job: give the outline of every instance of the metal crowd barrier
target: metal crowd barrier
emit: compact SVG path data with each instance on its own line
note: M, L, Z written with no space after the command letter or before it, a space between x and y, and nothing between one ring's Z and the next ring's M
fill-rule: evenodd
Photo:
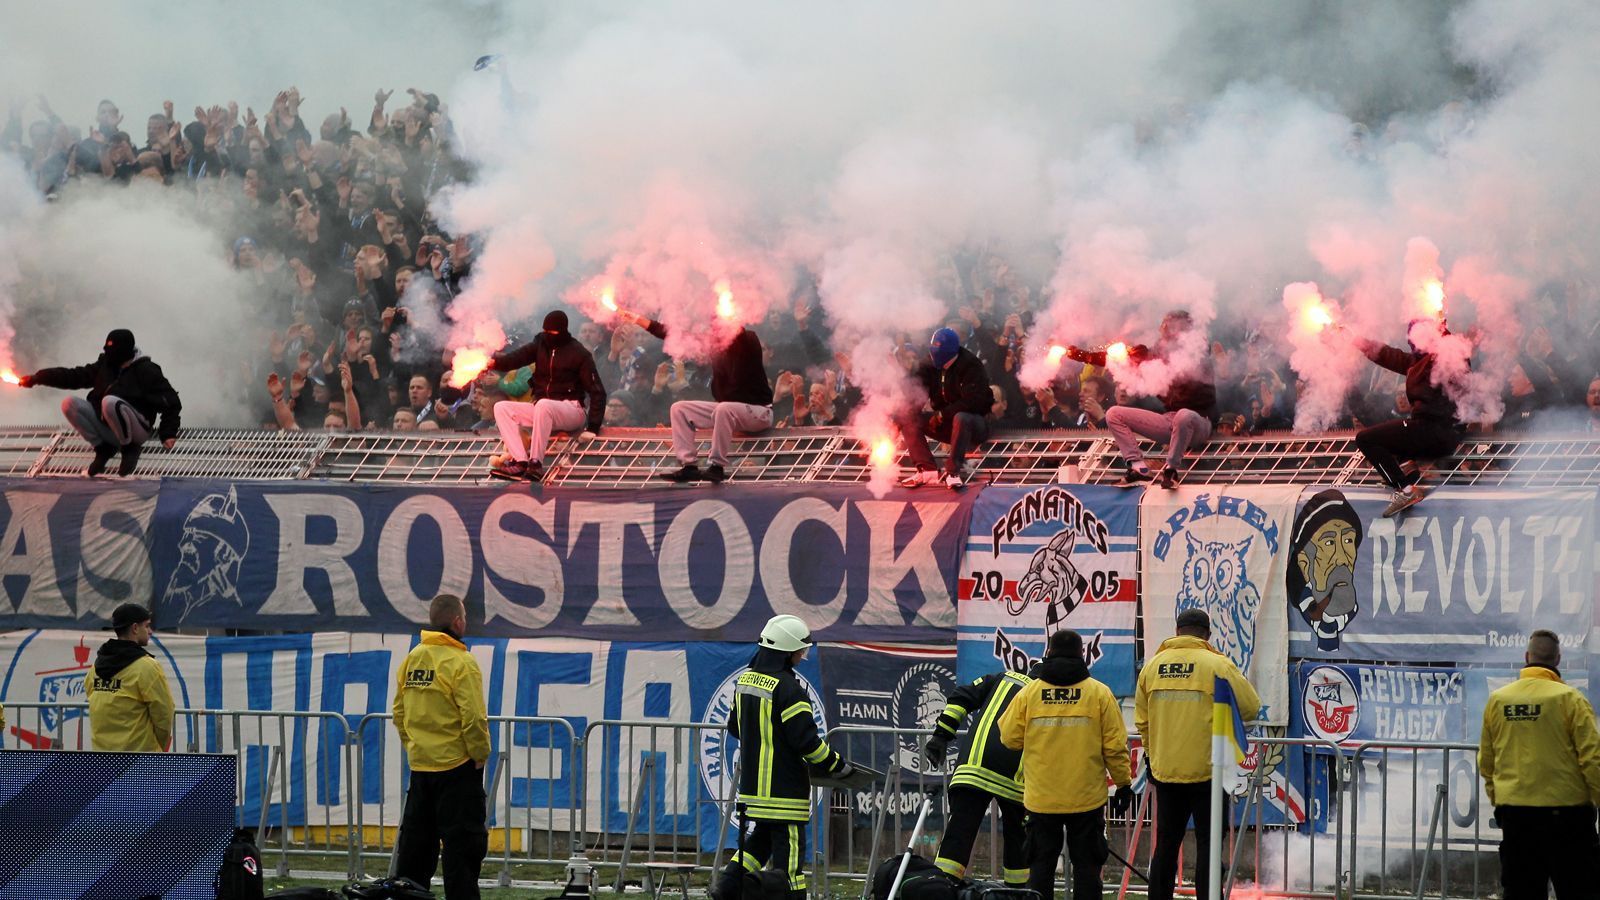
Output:
M488 461L502 449L496 436L459 433L291 431L187 428L173 451L154 451L143 456L137 478L315 479L372 484L489 485ZM1188 455L1183 479L1186 484L1315 484L1380 486L1376 475L1354 447L1352 432L1301 435L1285 432L1214 439ZM1600 485L1600 432L1575 431L1530 437L1513 434L1469 435L1451 457L1428 463L1431 479L1441 484L1532 488ZM970 457L982 481L1005 485L1049 484L1061 480L1106 483L1119 478L1121 462L1106 431L1043 429L998 432ZM777 429L737 439L730 476L737 483L827 482L863 484L872 474L861 443L848 428ZM668 429L608 428L589 441L557 436L544 482L555 487L634 488L657 483L656 475L676 467ZM11 477L78 476L90 460L90 448L64 427L0 428L0 475Z
M1474 897L1498 883L1497 832L1489 827L1472 743L1370 742L1347 748L1320 739L1267 737L1253 741L1263 758L1276 759L1273 777L1261 766L1246 787L1228 851L1230 885L1252 897L1372 898ZM736 778L719 725L661 720L598 720L578 729L561 717L495 717L490 720L494 754L486 770L492 844L485 871L496 865L501 885L516 877L550 881L580 846L614 889L677 874L714 878L722 850L702 850L701 835L726 836ZM282 875L292 859L342 860L350 878L364 877L374 860L389 860L400 823L407 770L387 713L366 715L353 723L338 713L179 709L175 721L173 751L235 754L239 758L239 821L260 829L257 842ZM874 864L903 850L922 798L932 793L939 822L946 813L942 773L923 773L919 752L930 730L842 726L827 731L828 742L846 757L886 773L883 780L866 791L823 790L813 868L818 896L864 894ZM85 703L8 702L0 748L90 749ZM1112 847L1148 873L1156 798L1148 791L1133 813L1110 821ZM1000 872L998 817L991 815L969 867L972 872ZM1304 799L1304 822L1269 821L1266 801L1292 788ZM1103 877L1127 891L1131 879L1111 860ZM928 828L918 852L934 857L940 828ZM1287 785L1289 754L1304 753L1297 784Z

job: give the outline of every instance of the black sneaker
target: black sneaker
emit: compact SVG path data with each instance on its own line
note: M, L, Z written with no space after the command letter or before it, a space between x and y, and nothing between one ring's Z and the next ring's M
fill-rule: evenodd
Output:
M1153 482L1155 476L1146 468L1137 468L1130 465L1125 471L1119 485L1125 487L1134 486Z
M491 476L509 481L522 481L527 479L528 463L514 459L506 459L490 470Z
M119 476L126 477L134 473L142 452L142 444L130 444L123 447L121 451L121 459L118 471Z
M702 474L697 465L690 462L674 472L664 473L659 476L663 480L677 484L688 484L702 479Z
M530 461L526 464L524 480L533 483L541 483L545 474L545 469L542 463L537 461Z
M705 481L715 484L723 483L726 480L727 476L723 466L716 464L711 464L706 470L703 477Z
M117 454L117 447L111 444L103 444L94 446L94 456L86 471L87 477L96 477L104 473L111 458Z
M1157 483L1160 488L1168 490L1174 489L1178 485L1180 478L1175 468L1168 466L1161 470L1157 479Z

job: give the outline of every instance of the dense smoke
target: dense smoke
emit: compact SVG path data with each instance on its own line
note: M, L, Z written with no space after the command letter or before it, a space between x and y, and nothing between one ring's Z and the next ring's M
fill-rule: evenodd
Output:
M477 179L438 201L448 226L480 239L473 277L441 326L456 344L493 346L551 307L567 306L604 320L603 295L668 323L672 355L703 359L718 339L719 284L732 292L736 318L777 342L774 321L814 284L834 340L867 395L856 424L872 440L910 391L893 351L953 318L984 289L1044 288L1019 368L1027 386L1058 376L1051 344L1154 343L1161 315L1185 307L1204 328L1162 369L1116 373L1137 392L1154 393L1210 352L1205 336L1237 344L1251 336L1301 377L1299 428L1325 427L1346 395L1368 389L1371 368L1349 345L1355 334L1402 346L1415 311L1408 242L1431 242L1458 364L1439 367L1464 415L1492 420L1519 344L1521 309L1546 285L1596 278L1587 239L1600 223L1600 192L1588 171L1600 124L1582 113L1600 84L1600 12L1575 0L1531 6L1483 2L1231 3L974 5L968 3L576 5L536 9L520 4L231 9L223 21L180 8L22 14L0 41L0 82L20 101L47 90L61 113L86 125L95 99L115 93L134 123L171 95L181 109L234 96L263 108L284 85L299 84L315 118L344 106L360 122L372 87L420 84L443 95ZM199 260L224 256L228 235L167 250L142 272L107 271L104 286L58 297L86 334L106 329L94 299L209 270ZM237 290L206 283L116 306L212 313ZM54 214L75 219L73 245L109 249L124 239L83 207L115 201L90 196ZM1304 331L1285 287L1311 283L1343 327ZM0 191L0 293L8 253L29 266L15 207ZM87 66L60 51L60 34L109 35L108 64ZM218 67L156 66L155 60L188 53L219 61Z

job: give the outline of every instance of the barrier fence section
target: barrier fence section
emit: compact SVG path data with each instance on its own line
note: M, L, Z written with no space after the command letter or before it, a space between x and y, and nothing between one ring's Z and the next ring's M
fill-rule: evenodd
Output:
M1473 743L1373 742L1342 746L1322 739L1269 737L1252 741L1262 759L1235 803L1228 884L1253 896L1343 898L1475 897L1498 883L1498 830L1489 819ZM493 717L490 723L493 752L485 772L491 847L485 873L497 864L501 885L514 876L551 880L581 846L618 891L639 871L646 883L680 872L713 878L729 838L737 773L733 743L719 724L655 720L598 720L580 724L554 717ZM239 761L238 822L258 829L264 856L286 875L291 859L343 860L349 878L365 877L372 861L390 859L402 814L407 768L387 713L367 715L353 723L337 713L179 709L174 724L173 751L235 754ZM920 752L929 730L839 725L825 735L831 746L853 761L886 773L867 790L823 789L814 850L814 883L820 896L866 895L873 866L903 850L924 797L935 803L917 852L933 858L947 809L942 788L954 757L937 772L926 771ZM0 746L74 750L90 749L85 703L8 702ZM1108 819L1112 849L1148 874L1157 798L1147 789L1130 815ZM1001 854L997 817L991 814L968 869L998 879ZM1124 889L1141 886L1112 858L1103 876ZM1299 821L1283 816L1286 791L1305 798ZM1303 754L1303 766L1285 765L1294 754Z

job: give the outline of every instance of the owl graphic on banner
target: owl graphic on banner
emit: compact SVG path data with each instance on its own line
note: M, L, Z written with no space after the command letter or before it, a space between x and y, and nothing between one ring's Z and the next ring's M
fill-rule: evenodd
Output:
M1146 654L1153 654L1162 641L1172 636L1177 613L1190 609L1203 610L1211 620L1210 644L1238 666L1256 686L1263 702L1262 718L1274 726L1286 725L1289 690L1287 673L1288 603L1284 596L1287 537L1301 489L1295 486L1263 485L1222 489L1199 487L1146 493L1140 509L1141 544Z
M1261 600L1259 589L1251 582L1247 562L1252 536L1235 541L1202 541L1187 531L1184 535L1186 554L1182 571L1183 579L1176 603L1178 613L1194 607L1207 612L1213 624L1213 644L1243 670L1247 671L1254 652L1255 623Z

